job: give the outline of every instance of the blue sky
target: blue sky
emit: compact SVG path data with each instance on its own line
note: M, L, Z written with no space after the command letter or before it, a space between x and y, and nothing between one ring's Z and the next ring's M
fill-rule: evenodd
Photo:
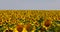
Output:
M20 10L24 9L31 10L29 9L33 10L31 9L37 10L35 9L44 10L55 10L60 9L60 0L0 0L0 9L22 9Z

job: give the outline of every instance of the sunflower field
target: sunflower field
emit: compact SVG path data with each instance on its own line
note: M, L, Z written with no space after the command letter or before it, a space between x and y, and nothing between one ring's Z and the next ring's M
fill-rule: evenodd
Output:
M52 11L44 10L0 10L0 32L60 32L60 11L54 11L50 10Z

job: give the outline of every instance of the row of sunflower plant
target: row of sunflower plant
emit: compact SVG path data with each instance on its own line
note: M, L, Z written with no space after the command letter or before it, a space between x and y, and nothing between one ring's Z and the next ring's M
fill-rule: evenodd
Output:
M29 10L24 11L26 10L10 10L12 11L8 10L5 10L3 11L4 10L0 11L0 32L60 32L60 11L44 11L35 10L33 11L31 10L27 11Z

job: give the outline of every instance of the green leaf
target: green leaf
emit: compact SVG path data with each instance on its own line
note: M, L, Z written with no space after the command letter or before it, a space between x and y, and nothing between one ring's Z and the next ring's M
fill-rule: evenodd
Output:
M7 28L5 28L2 26L0 26L0 32L2 32Z
M55 32L55 30L56 26L51 25L51 28L50 26L47 32Z
M15 28L13 27L16 25L12 24L8 26L11 28Z
M26 20L22 23L27 24L31 22L28 20Z
M40 20L38 20L39 25L42 21L43 22L44 19L42 18L40 18Z
M0 26L1 29L3 26Z
M40 29L41 31L42 26L37 27L39 26L35 26L36 28L35 32L39 32Z
M36 28L37 29L33 32L38 32L39 31L39 27L35 26Z
M52 20L52 24L55 26L58 26L57 23L58 25L60 21L54 20L53 22Z
M38 32L38 30L33 31L36 32Z
M58 32L60 31L60 26L59 26L55 28L55 31Z
M60 21L56 20L55 23L60 24Z
M3 30L0 30L0 32L3 32Z

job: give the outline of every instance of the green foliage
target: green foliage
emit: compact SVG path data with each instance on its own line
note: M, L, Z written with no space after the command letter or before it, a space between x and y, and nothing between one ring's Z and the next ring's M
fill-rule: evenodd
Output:
M0 26L0 32L2 32L7 28L5 28L2 26Z
M33 31L36 32L38 32L38 30Z
M43 30L43 32L47 32L45 28L42 26L37 27L36 25L36 30L33 32L38 32ZM43 28L43 29L42 30L42 28Z
M60 32L60 26L58 26L55 28L55 32Z
M60 21L56 20L54 21L53 22L51 26L50 26L47 32L60 32L60 26L57 26L57 24L60 24Z
M8 26L11 28L14 28L15 24L12 24Z
M56 20L55 23L60 24L60 21Z
M44 19L42 18L44 17L40 18L40 20L38 20L39 25L42 21L43 22Z
M40 30L41 26L39 27L35 26L36 28L37 29L33 32L38 32Z
M55 32L55 27L51 26L47 32Z

